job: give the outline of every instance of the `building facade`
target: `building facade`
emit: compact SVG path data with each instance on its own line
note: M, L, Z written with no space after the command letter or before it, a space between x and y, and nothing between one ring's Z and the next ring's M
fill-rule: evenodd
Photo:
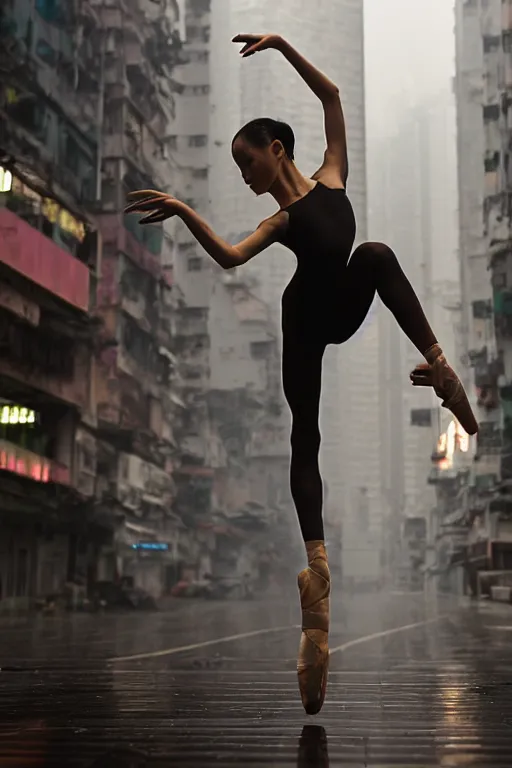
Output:
M128 581L158 597L182 579L194 580L207 573L226 579L252 574L266 587L289 572L291 558L302 549L289 491L289 421L281 396L279 320L273 300L286 277L284 253L270 253L259 272L222 271L201 251L182 222L172 219L160 227L140 227L139 216L122 214L127 191L143 188L164 189L189 203L231 242L253 227L231 159L225 157L232 135L247 112L249 83L242 86L240 64L226 28L241 21L240 9L226 2L115 0L32 4L29 0L1 8L0 23L3 80L0 92L0 208L2 248L0 256L0 321L5 346L0 367L0 608L64 593L68 585L93 593L97 582ZM331 406L326 433L331 462L329 495L338 542L341 497L337 491L340 429L329 426L339 415L338 362L331 365ZM348 119L353 128L352 195L364 233L364 157L361 153L362 84L348 105ZM308 119L298 127L307 164L321 156L321 116L300 100L292 109ZM357 18L357 5L347 1L345 11ZM353 68L362 49L355 44Z
M86 45L77 48L73 28L91 29L97 20L92 12L77 19L67 6L57 10L22 2L3 7L0 20L2 84L0 88L0 277L2 344L1 382L0 535L0 606L23 605L32 595L57 593L65 582L77 578L89 551L102 538L93 522L88 526L94 498L96 469L95 408L93 388L94 353L102 333L93 312L96 281L101 267L101 240L96 219L91 212L97 196L98 146L93 99L71 97L82 77L93 76L91 49Z
M465 384L471 394L480 426L467 483L465 501L461 508L458 523L465 533L465 540L452 548L452 565L459 567L465 575L464 588L475 594L482 577L487 587L507 576L492 574L511 568L510 510L508 492L511 475L510 454L509 403L512 356L509 327L510 215L508 200L510 196L509 163L509 93L512 74L510 39L512 32L512 7L510 3L459 0L456 4L456 87L458 130L460 265L462 300L462 350L467 367Z

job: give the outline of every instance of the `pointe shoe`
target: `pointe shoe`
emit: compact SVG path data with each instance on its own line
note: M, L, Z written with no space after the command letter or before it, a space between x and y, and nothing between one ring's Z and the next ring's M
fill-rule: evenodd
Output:
M429 362L418 365L410 374L410 378L414 386L432 386L437 394L443 400L442 406L450 410L460 423L469 436L478 433L478 425L462 384L457 375L449 365L439 345L434 345L424 354Z
M317 714L323 706L326 691L329 661L328 637L329 621L330 576L324 542L306 542L309 566L298 574L298 582L302 612L302 630L297 665L299 688L302 701L306 713L312 715Z

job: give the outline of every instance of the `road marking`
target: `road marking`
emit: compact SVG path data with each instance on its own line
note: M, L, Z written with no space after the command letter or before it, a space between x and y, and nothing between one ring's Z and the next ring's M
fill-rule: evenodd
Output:
M497 625L486 625L485 629L491 630L508 631L512 631L512 625L499 626Z
M262 635L286 631L293 629L300 629L301 625L289 625L281 627L267 628L214 639L197 643L149 652L111 658L109 663L115 663L163 657L220 644ZM331 649L330 654L336 653L367 642L436 623L447 617L447 615L441 615L436 618L395 628L357 638Z
M334 653L347 650L352 647L378 639L387 637L438 622L447 617L447 615L445 614L432 619L398 627L380 632L360 637L345 643L334 648L330 649L330 656Z
M179 653L207 647L214 645L248 638L273 633L291 630L292 629L300 629L300 625L290 625L282 627L266 628L249 632L223 637L197 643L150 652L118 657L114 657L109 660L112 663L153 658L173 655Z

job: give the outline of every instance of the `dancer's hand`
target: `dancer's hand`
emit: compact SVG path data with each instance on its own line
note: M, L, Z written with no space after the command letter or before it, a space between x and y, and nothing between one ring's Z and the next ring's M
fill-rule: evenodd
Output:
M139 222L141 224L160 222L177 214L183 209L184 204L172 196L153 190L140 190L128 193L127 197L131 202L124 210L125 213L136 213L149 212L147 216L143 217Z
M267 49L274 49L279 50L284 42L283 38L281 36L274 34L238 34L231 41L235 43L243 43L245 44L240 51L241 57L247 57L259 51Z

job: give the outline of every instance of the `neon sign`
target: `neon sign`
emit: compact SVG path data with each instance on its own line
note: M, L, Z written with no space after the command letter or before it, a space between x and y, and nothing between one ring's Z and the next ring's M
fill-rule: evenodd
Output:
M34 424L36 420L36 415L34 411L25 407L4 405L0 411L0 423L4 425L30 424Z
M57 223L60 228L73 236L80 242L84 240L86 232L84 224L76 219L70 212L63 208L55 201L49 198L42 198L42 214L52 223Z
M47 483L51 481L51 462L48 460L14 446L12 446L12 449L0 448L0 470L8 471L31 479L38 482Z
M162 542L141 542L133 545L132 544L132 548L136 550L153 551L169 551L169 544Z

